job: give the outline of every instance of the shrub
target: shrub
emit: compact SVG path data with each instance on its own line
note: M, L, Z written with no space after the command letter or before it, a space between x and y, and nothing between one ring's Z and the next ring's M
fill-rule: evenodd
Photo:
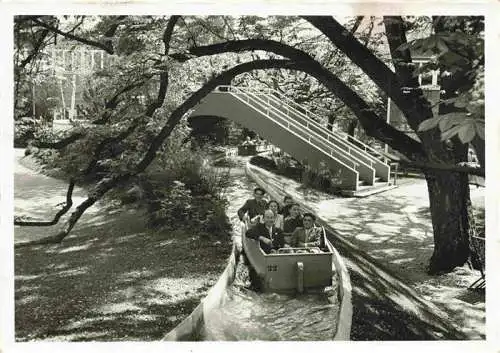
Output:
M154 200L149 204L148 224L153 228L174 229L188 225L191 220L192 212L191 208L192 202L192 198L191 191L187 189L184 183L178 181L174 181L172 186L164 196Z
M307 162L300 163L288 156L280 153L278 154L273 154L268 158L261 156L255 156L250 159L250 163L274 173L293 179L301 183L305 186L329 193L334 194L340 194L340 189L335 185L336 175L323 163L321 164L319 169L315 169L308 165Z
M148 214L149 225L153 228L159 230L172 230L182 227L202 237L227 234L231 228L225 212L227 203L224 197L224 193L228 186L229 169L213 169L209 166L207 155L201 151L192 151L187 147L181 147L175 151L171 148L148 168L147 172L143 174L138 182L142 187Z
M14 126L14 148L22 148L27 147L29 140L33 139L35 134L36 122L34 118L28 117L24 117L15 121Z

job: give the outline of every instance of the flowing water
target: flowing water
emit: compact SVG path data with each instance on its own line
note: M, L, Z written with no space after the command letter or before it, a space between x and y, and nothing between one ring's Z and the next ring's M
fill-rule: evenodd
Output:
M330 302L325 294L286 295L271 293L258 293L249 289L248 270L244 262L239 262L235 282L224 293L224 304L218 309L211 312L205 319L205 326L202 333L203 340L231 341L250 340L277 341L302 341L331 340L335 334L339 304Z
M205 326L201 334L201 339L209 341L217 340L222 341L256 340L271 341L279 340L298 341L331 340L336 330L339 307L339 302L331 303L325 293L294 295L287 295L271 293L259 293L250 289L250 282L247 267L241 257L237 266L235 282L224 292L224 304L218 309L211 312L209 316L205 318ZM255 184L242 173L233 173L231 179L231 186L227 192L227 196L231 201L228 211L233 228L237 234L239 227L239 221L235 211L252 195ZM334 282L331 290L336 290L337 286Z

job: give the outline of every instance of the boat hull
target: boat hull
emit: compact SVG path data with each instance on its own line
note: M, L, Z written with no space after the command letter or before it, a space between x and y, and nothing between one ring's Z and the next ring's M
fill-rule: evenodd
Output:
M313 292L332 285L332 277L335 273L335 268L332 260L333 254L332 246L323 234L325 242L325 251L318 253L278 253L266 254L261 248L258 241L245 237L247 226L242 222L241 234L244 253L249 263L256 275L254 279L259 281L258 288L264 292Z

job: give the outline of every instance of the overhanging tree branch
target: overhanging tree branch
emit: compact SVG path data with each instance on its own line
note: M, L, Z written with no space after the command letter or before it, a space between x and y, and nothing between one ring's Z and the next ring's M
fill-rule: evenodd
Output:
M139 163L129 172L101 179L89 194L88 198L80 204L72 214L66 223L64 229L56 235L33 241L24 242L15 244L16 248L35 245L55 243L59 243L67 236L84 212L107 193L117 185L144 171L154 159L158 150L165 140L170 134L184 115L209 93L219 85L226 83L236 76L245 72L262 69L281 68L288 68L292 62L288 60L262 60L238 65L229 70L224 72L208 81L199 90L194 93L172 113L163 128L152 141L149 148Z
M348 30L336 21L333 17L323 16L302 16L323 33L376 83L394 102L405 114L412 128L417 129L419 123L422 121L432 117L432 113L430 105L425 98L420 88L411 88L407 89L403 80L393 72L366 47L360 43Z
M376 138L383 142L387 143L405 155L410 159L415 160L427 159L420 143L386 123L385 119L380 118L366 103L359 95L350 88L333 73L325 68L308 54L300 50L273 40L254 39L252 40L230 41L206 46L190 48L187 54L182 53L170 55L178 60L185 61L194 57L219 54L227 52L239 52L255 50L262 50L274 53L292 59L293 61L288 68L295 70L304 72L314 77L328 88L331 92L337 96L352 110L359 120L367 134Z
M66 201L63 207L59 210L51 221L27 221L15 220L21 218L19 217L14 217L15 221L14 222L14 226L50 226L54 225L58 223L60 218L72 207L73 203L72 198L72 194L74 189L75 183L74 179L71 179L69 183L68 189L66 195Z
M87 45L101 49L110 54L114 54L113 47L108 44L84 38L73 34L68 32L61 31L61 30L42 21L36 18L30 18L35 24L48 30L52 32L63 36L66 38L74 40Z
M44 43L47 36L50 32L46 29L45 29L43 30L42 30L38 39L29 55L19 64L19 68L24 69L28 63L29 63L37 56L40 51L42 46Z
M84 176L92 172L97 165L102 153L108 145L121 141L132 134L140 124L141 119L138 119L125 130L116 136L107 138L101 141L94 152L94 157L84 172ZM152 117L156 110L160 108L163 104L165 99L169 83L169 78L168 71L165 71L160 74L160 86L158 92L157 99L146 108L145 116L148 118ZM171 16L168 22L162 37L162 40L164 44L164 55L167 56L169 52L171 39L175 26L180 16ZM121 90L111 101L116 102L116 98L125 91ZM117 102L114 106L116 107Z

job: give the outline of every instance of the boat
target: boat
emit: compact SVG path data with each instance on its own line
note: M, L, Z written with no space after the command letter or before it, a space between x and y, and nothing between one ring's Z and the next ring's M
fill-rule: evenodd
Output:
M241 236L244 253L247 260L256 275L254 280L258 281L257 287L263 292L268 292L285 293L296 292L300 293L307 292L316 292L332 285L332 278L335 274L335 267L333 263L333 247L327 238L323 227L321 227L323 244L320 251L315 248L285 248L279 249L274 253L266 254L260 246L259 241L246 237L245 234L249 226L248 222L241 222Z

